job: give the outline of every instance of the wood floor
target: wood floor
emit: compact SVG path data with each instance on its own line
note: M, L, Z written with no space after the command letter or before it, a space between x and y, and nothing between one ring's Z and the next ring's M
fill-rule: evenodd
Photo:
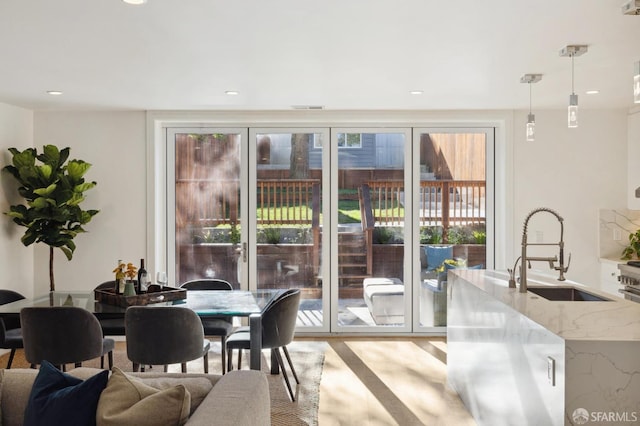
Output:
M440 425L463 426L476 424L455 392L446 386L446 341L444 337L418 337L410 338L390 337L374 338L360 337L312 338L299 337L295 340L319 340L328 342L320 387L319 426L352 425L397 425L401 426L416 425Z
M476 424L457 395L446 384L446 339L442 337L296 337L295 341L326 341L325 358L320 386L319 409L319 426L402 426L425 425L475 426Z

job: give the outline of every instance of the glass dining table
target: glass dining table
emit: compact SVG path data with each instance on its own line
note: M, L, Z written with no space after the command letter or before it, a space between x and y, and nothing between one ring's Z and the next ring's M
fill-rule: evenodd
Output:
M226 291L212 291L188 290L184 299L150 304L146 306L177 306L192 310L202 317L248 317L250 332L250 368L260 370L261 366L262 334L262 313L267 305L281 294L284 290L271 289L269 290L247 291L240 290ZM96 301L93 291L79 292L54 291L32 299L23 299L0 306L0 317L19 315L21 309L25 307L42 306L74 306L83 308L93 313L98 319L109 318L124 318L126 308Z

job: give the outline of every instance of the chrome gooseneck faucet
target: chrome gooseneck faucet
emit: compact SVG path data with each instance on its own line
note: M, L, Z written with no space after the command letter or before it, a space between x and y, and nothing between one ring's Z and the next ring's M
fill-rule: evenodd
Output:
M513 269L508 269L510 274L509 287L515 288L515 273L518 262L520 259L520 278L519 276L520 286L519 290L522 294L527 292L527 267L530 267L531 261L541 261L548 262L551 269L559 271L559 281L565 281L564 273L568 271L571 258L570 254L566 268L564 262L564 246L563 235L564 231L563 222L563 218L557 212L548 208L542 207L535 209L528 214L524 222L522 241L522 253L515 263ZM557 243L528 243L527 239L528 223L532 216L541 212L546 212L555 216L560 223L560 241ZM527 256L527 245L559 245L559 256L547 257L531 257ZM559 261L559 265L555 266L555 261Z

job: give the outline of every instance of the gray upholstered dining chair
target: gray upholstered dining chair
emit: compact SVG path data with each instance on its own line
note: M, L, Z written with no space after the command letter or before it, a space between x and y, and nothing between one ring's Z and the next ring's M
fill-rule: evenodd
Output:
M286 346L292 342L294 336L300 300L300 289L289 289L279 296L266 307L262 315L262 348L271 349L282 372L291 400L296 401L280 352L280 347L285 355L292 373L298 385L299 381ZM244 329L233 333L227 339L228 363L228 371L232 371L232 357L234 349L238 349L238 369L241 368L242 349L250 349L250 332Z
M20 325L19 317L0 318L0 349L10 349L10 353L6 369L10 369L17 349L23 348L23 343L22 332ZM0 289L0 305L2 305L16 301L25 298L21 294L11 290Z
M186 362L202 357L204 358L204 372L208 374L208 354L210 347L210 342L205 338L201 321L195 312L187 308L171 306L130 306L125 313L125 321L127 356L133 364L133 371L144 370L145 365L163 365L166 373L168 364L181 364L182 372L186 374Z
M202 317L201 320L203 327L205 336L219 336L221 343L222 374L226 373L226 340L233 330L233 323L231 318L225 317ZM219 279L198 279L185 282L180 287L188 290L195 290L216 291L225 290L229 291L233 289L232 285L227 281Z
M82 308L69 306L57 306L55 307L26 307L21 310L20 315L24 345L25 357L32 367L46 360L64 371L66 370L65 364L74 364L77 368L84 361L101 357L101 368L104 368L104 354L108 355L109 370L113 367L113 352L115 343L113 339L103 337L102 330L98 321L92 313Z
M108 317L108 314L101 314L99 320L104 336L125 336L125 331L124 318L120 315L115 314L111 317ZM114 280L104 282L97 286L93 291L97 290L114 289Z

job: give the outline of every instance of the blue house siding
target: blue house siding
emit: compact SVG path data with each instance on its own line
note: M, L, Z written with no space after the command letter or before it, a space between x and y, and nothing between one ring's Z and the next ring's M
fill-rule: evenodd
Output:
M387 168L395 169L402 168L404 164L403 149L404 143L403 136L399 134L382 134L362 133L362 146L357 148L340 147L338 152L340 168L345 169L364 169ZM271 134L270 139L270 165L260 165L259 168L288 169L290 164L291 144L290 134ZM314 148L313 141L310 141L309 152L309 163L310 169L321 169L322 148Z

